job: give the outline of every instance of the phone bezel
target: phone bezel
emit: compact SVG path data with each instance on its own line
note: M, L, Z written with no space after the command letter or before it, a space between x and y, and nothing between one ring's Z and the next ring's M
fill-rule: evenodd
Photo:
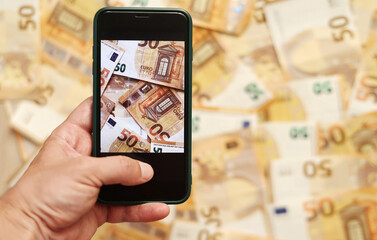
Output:
M184 202L189 197L191 189L191 72L192 50L192 24L190 15L185 11L181 9L147 8L103 8L96 13L94 20L93 55L93 147L92 156L101 157L115 155L125 155L151 164L155 172L154 176L150 182L138 186L128 187L120 185L114 185L102 186L98 200L103 203L110 204L138 204L146 202L163 202L171 204L176 204ZM100 153L100 146L100 40L181 40L185 41L185 75L184 104L185 114L184 118L185 126L184 153ZM149 16L144 18L138 18L135 16ZM161 26L161 22L168 23ZM117 28L122 29L122 31L116 30ZM168 173L166 176L161 173Z

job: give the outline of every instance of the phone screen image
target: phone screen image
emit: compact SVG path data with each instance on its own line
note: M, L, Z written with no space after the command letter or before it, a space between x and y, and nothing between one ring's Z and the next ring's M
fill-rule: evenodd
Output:
M185 41L134 40L100 40L100 71L101 76L100 99L100 153L184 153L184 97Z

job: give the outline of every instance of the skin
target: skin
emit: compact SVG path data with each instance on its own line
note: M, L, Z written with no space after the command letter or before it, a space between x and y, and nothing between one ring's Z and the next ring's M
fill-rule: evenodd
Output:
M162 203L152 203L130 206L114 206L104 205L97 202L100 187L105 184L139 185L148 181L153 177L153 170L151 166L145 163L122 156L99 158L91 157L92 145L91 131L92 127L92 98L89 98L79 105L61 125L53 131L44 144L42 148L18 183L0 198L0 239L90 239L95 233L97 228L106 222L116 223L121 222L143 222L159 220L169 215L169 207Z

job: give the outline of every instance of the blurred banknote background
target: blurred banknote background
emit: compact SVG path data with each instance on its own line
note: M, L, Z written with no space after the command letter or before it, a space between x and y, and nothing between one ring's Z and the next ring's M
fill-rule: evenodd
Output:
M116 240L164 240L232 240L293 239L366 240L377 239L377 0L99 0L1 0L0 8L0 194L15 183L51 131L84 99L92 94L91 57L93 15L98 9L105 6L178 7L188 10L193 18L193 129L193 176L192 195L186 203L171 207L171 215L163 221L148 223L107 224L99 229L93 239Z

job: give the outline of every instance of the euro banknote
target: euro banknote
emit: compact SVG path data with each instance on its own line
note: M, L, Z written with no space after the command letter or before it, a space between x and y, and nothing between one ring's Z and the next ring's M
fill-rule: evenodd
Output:
M375 11L377 11L377 2L373 0L353 0L351 1L350 2L351 8L357 21L355 21L356 26L359 33L360 39L361 42L363 46L366 44L368 37L373 17Z
M362 188L356 190L344 192L332 195L325 195L303 201L293 201L289 203L278 203L271 206L269 212L272 223L273 236L278 239L293 239L297 238L305 240L313 239L315 240L352 239L353 236L362 239L367 239L374 234L376 227L374 217L376 214L376 188ZM288 226L295 226L295 232Z
M48 65L43 64L39 66L40 74L43 79L48 84L46 90L49 94L43 97L43 102L38 102L22 101L14 104L14 109L15 109L11 115L12 123L12 128L17 130L37 144L42 144L55 128L85 99L92 95L92 90L91 86L85 85L65 75L62 75L60 72Z
M352 117L373 112L377 110L377 91L376 89L377 75L377 11L376 9L373 19L369 33L368 39L366 44L363 50L362 61L357 73L355 83L350 96L350 102L348 108L348 115Z
M285 1L265 6L266 18L269 26L276 51L283 68L292 79L299 79L321 75L335 74L339 74L345 79L349 89L352 87L357 67L359 63L359 55L361 50L361 46L357 30L355 26L353 16L350 8L349 1L334 1L326 0L310 1L305 0L301 1Z
M268 89L258 79L243 63L239 61L230 53L225 52L212 33L207 30L194 28L193 49L194 53L193 68L193 81L192 85L193 91L193 106L198 107L205 107L215 109L224 109L254 111L261 107L271 100L272 96ZM237 93L237 97L234 97L234 93Z
M265 237L269 236L269 222L264 207L253 210L253 213L238 219L227 220L225 221L220 217L224 215L224 209L213 206L202 206L199 208L196 201L195 194L196 194L194 186L192 189L191 197L184 203L176 206L174 213L174 221L171 222L172 226L177 221L191 222L202 229L204 231L210 231L211 233L215 231L220 231L224 229L233 233L238 233L238 236L252 236L258 239L257 236L261 237ZM195 186L196 181L192 182ZM186 234L181 237L187 236ZM189 233L188 236L192 236Z
M40 54L39 50L41 42L40 33L40 6L39 1L35 0L31 1L22 0L5 3L0 5L0 16L2 20L0 22L0 31L2 38L0 42L0 63L1 67L0 74L0 99L17 99L22 98L36 100L45 97L41 88L42 82L39 68L40 60Z
M185 51L184 41L151 41L141 40L143 41L120 40L115 43L126 52L124 54L120 59L116 66L114 73L118 75L129 77L145 81L164 86L175 88L182 90L184 89Z
M147 139L145 132L142 131L137 133L132 129L132 125L124 118L120 118L109 116L105 122L103 127L101 131L101 152L150 152L150 143Z
M307 157L316 155L318 152L317 145L318 147L318 130L315 122L297 121L290 122L267 122L259 124L257 128L253 132L252 136L253 138L252 143L253 153L257 160L260 167L267 186L266 196L266 202L271 202L273 197L271 190L270 166L271 162L284 157Z
M197 140L236 131L249 127L253 129L258 126L258 115L254 113L241 113L235 112L217 111L201 109L193 109L192 114L192 136L193 140Z
M285 157L310 156L316 155L318 152L318 132L316 122L296 121L294 122L268 122L259 124L258 128L253 133L253 139L252 143L254 151L259 162L264 166L274 159Z
M310 234L306 220L306 215L302 206L303 202L300 200L296 201L292 201L286 202L276 202L272 204L268 204L267 208L269 219L271 226L271 234L274 239L290 239L311 240Z
M115 106L115 103L109 99L105 96L102 96L100 102L100 120L101 124L100 128L102 129L103 126L107 120L109 116L113 111Z
M347 119L343 119L338 121L319 124L318 141L318 153L322 155L337 154L360 154L371 155L376 153L377 149L377 138L376 134L377 126L376 112L369 114Z
M147 139L147 135L145 133L139 125L130 114L118 100L118 98L124 94L128 93L131 88L137 84L138 80L126 77L113 74L110 79L103 94L101 98L101 129L105 123L110 115L119 120L123 124L131 131L135 132ZM101 134L107 134L105 129ZM115 141L115 134L111 140Z
M270 88L274 97L272 101L261 110L259 115L262 121L293 121L304 120L326 122L342 119L345 115L345 109L347 97L348 96L345 92L345 84L342 78L340 78L336 75L331 76L325 76L306 78L299 81L293 81L281 84L277 84Z
M47 63L53 66L61 72L77 79L83 83L90 84L92 77L92 41L93 31L92 29L93 17L97 10L105 6L96 0L77 0L73 1L67 0L59 0L47 1L43 0L41 3L41 23L42 45L42 60Z
M160 140L153 140L152 139L151 144L150 152L156 153L160 153L179 152L184 152L184 143L182 142L172 142Z
M124 49L123 49L109 41L103 40L101 42L101 76L100 83L101 89L100 94L102 95L105 90L110 79L117 65L124 53Z
M303 203L303 207L306 214L306 221L311 238L312 239L350 239L354 236L358 238L367 238L374 235L375 230L377 226L374 217L377 213L376 202L376 188L361 188L361 189L328 196L326 195L312 199Z
M367 187L376 186L376 176L375 172L377 166L375 161L362 156L342 155L329 155L323 156L282 158L271 162L270 168L273 197L275 202L287 202L291 200L304 199L325 195L330 195L345 191L349 191Z
M179 142L183 142L184 122L184 108L183 101L175 89L163 87L143 81L139 81L132 89L119 98L119 102L123 105L133 118L148 135L152 139Z
M260 169L257 160L253 155L251 144L251 132L247 129L197 141L193 142L193 151L192 155L193 161L193 178L195 182L193 188L195 205L198 215L202 208L208 211L215 208L221 209L218 217L222 223L243 219L251 215L256 211L261 208L264 200L264 193L265 189L263 179L260 174Z
M267 84L276 84L290 80L285 76L278 59L271 37L269 29L267 25L264 10L265 6L282 0L264 1L266 0L259 0L255 2L253 15L246 29L240 35L236 36L228 35L230 34L215 33L216 38L220 41L226 50L233 53L241 58L244 63L251 69L262 83Z
M113 74L110 79L104 92L103 96L104 96L111 100L115 104L114 108L112 112L113 116L119 117L123 117L125 118L130 117L130 115L123 106L119 103L118 98L130 90L130 89L139 81L134 79L126 77Z
M46 105L55 111L67 117L80 103L93 94L93 90L91 85L83 83L77 80L62 73L53 67L47 64L42 64L40 67L41 76L46 84L46 93L48 93L44 102L37 102L37 103Z

